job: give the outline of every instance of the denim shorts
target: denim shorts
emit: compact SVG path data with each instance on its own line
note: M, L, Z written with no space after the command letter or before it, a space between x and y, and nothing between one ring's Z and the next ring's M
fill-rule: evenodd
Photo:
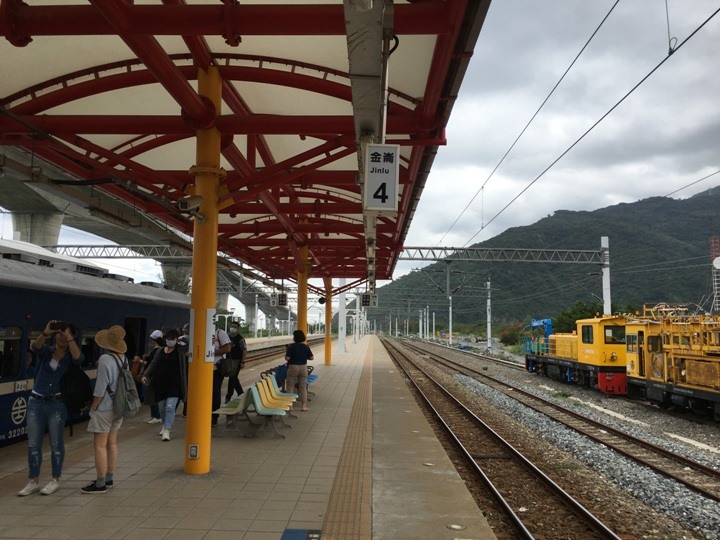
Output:
M88 424L87 431L93 433L108 433L112 430L118 430L121 426L123 421L123 417L117 418L114 417L114 413L112 409L105 411L93 411L91 408L90 413L90 420Z

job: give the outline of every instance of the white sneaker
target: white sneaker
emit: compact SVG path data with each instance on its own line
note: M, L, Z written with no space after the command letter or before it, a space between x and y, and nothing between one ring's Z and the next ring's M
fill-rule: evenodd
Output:
M19 496L24 497L36 492L40 490L37 480L30 479L25 487L16 494Z
M153 424L160 423L162 419L158 418L150 417L152 418L147 419L145 422L149 424Z
M49 495L54 493L59 487L59 481L54 478L40 490L40 493L44 495Z
M168 429L164 429L161 438L162 441L170 441L170 430Z

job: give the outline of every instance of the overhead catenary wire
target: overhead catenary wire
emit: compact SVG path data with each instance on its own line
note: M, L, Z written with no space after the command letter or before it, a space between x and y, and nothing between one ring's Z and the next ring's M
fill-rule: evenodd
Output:
M649 72L583 133L565 150L546 167L500 210L471 237L462 247L466 247L479 234L492 223L501 215L531 187L551 169L556 164L576 146L632 94L663 65L672 56L668 54ZM681 48L690 40L709 22L720 12L720 8L718 8L708 17L689 35L672 51L675 52Z
M487 184L526 131L538 115L558 87L597 34L619 2L621 0L616 0L613 5L569 65L548 94L498 162L483 183L445 233L442 238L438 241L437 245L441 244L447 235L454 227L477 197L482 192Z
M705 176L671 192L663 196L669 197L692 186L709 178L720 173L720 170L718 170Z

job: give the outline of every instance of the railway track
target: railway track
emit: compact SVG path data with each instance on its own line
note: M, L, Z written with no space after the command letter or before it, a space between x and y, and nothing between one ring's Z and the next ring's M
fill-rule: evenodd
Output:
M415 362L396 344L383 340L384 345L399 367L404 371L439 422L449 434L451 439L465 457L469 466L487 487L489 492L507 518L502 522L515 530L500 533L512 538L619 538L616 534L541 471L489 426L475 415Z
M502 381L464 364L456 362L427 349L411 344L405 344L410 348L457 372L476 379L508 396L599 443L603 444L628 458L648 467L660 474L676 481L690 489L716 502L720 502L720 471L716 470L638 438L605 424L586 417L552 402L525 391L509 383Z
M246 361L246 366L251 366L258 363L264 362L273 358L278 358L280 362L284 361L284 356L287 345L292 342L292 337L288 337L288 343L249 351ZM310 347L324 343L324 338L308 340L308 344Z

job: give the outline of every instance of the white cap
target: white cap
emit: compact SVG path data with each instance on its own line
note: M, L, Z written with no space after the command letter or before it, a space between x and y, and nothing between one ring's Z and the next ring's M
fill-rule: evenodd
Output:
M163 338L163 332L160 330L155 330L150 334L151 339L156 340Z

